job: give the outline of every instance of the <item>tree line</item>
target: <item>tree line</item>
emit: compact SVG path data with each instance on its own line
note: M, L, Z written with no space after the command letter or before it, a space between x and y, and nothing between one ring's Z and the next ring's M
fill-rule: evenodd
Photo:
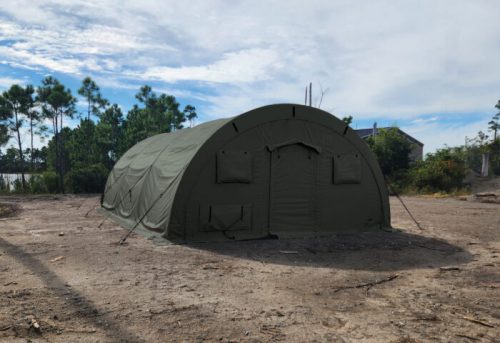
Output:
M196 108L188 104L182 109L175 96L155 93L149 85L141 86L135 97L137 101L125 116L118 104L112 104L104 98L98 85L89 77L83 78L78 94L83 98L85 111L78 113L76 109L77 99L70 90L55 78L48 76L42 80L39 87L14 85L0 95L0 147L13 137L17 146L6 149L5 153L0 152L0 173L21 173L21 178L15 186L16 190L31 192L102 192L109 171L121 155L137 142L156 134L181 130L185 125L193 126L197 117ZM399 192L450 192L464 188L464 181L469 171L480 172L485 153L489 156L491 174L500 175L500 99L495 107L499 112L489 121L487 129L492 133L492 137L481 131L472 139L467 139L463 146L445 147L427 155L423 161L410 161L411 143L396 129L380 129L376 136L368 138L367 143L378 159L382 172L393 189ZM39 148L34 147L34 137L48 138L52 134L46 146ZM64 125L69 119L79 118L79 124L74 130ZM21 133L25 129L30 135L29 147L24 147ZM353 116L347 116L341 119L348 125L352 124ZM26 172L35 173L28 181L25 177ZM6 188L0 177L0 191Z
M84 78L78 92L85 102L85 112L79 114L76 109L77 99L67 87L54 77L48 76L41 81L41 85L37 87L30 85L23 86L15 84L0 95L0 146L4 145L11 139L15 140L17 147L8 148L4 154L0 152L0 173L16 172L22 175L17 187L21 190L60 192L97 192L102 190L108 173L122 154L139 141L156 134L180 130L187 125L193 126L197 115L195 106L187 104L182 110L180 104L174 96L156 93L148 84L141 87L135 97L138 102L124 115L121 108L116 104L112 104L102 96L100 87L89 77ZM50 136L46 147L38 148L34 146L34 137L38 136L42 139L46 139ZM65 125L69 119L80 119L79 125L74 130ZM29 147L25 147L22 135L25 129L30 135ZM25 176L26 172L42 174L27 181Z
M467 190L469 181L468 177L470 173L478 175L482 172L484 156L488 155L490 162L488 166L490 174L500 175L500 137L497 133L500 129L500 99L495 106L498 111L488 123L487 129L492 133L492 137L480 130L474 138L466 138L465 144L461 146L451 147L446 146L433 153L428 153L423 161L411 161L410 154L413 145L403 136L399 132L397 128L385 129L380 129L377 135L368 138L367 143L376 156L387 182L391 187L393 191L407 193L418 193L451 192Z

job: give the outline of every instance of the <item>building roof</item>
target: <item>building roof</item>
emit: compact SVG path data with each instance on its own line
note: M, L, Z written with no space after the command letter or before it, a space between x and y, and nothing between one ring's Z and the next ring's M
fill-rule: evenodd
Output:
M398 132L403 135L409 140L413 143L423 146L424 144L399 128L397 127L384 127L380 128L377 128L377 130L383 129L386 130L393 128L399 129L398 130ZM360 138L364 139L368 137L373 135L373 128L365 128L363 129L358 129L354 130L358 135Z

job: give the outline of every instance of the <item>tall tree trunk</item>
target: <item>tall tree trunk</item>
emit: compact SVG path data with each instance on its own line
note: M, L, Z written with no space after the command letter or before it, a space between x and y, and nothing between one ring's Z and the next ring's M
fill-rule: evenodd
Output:
M60 175L61 189L63 194L65 194L64 181L65 166L64 163L64 139L63 135L61 134L60 139ZM60 134L61 132L62 133L63 127L63 114L61 110L60 130Z
M87 130L87 139L89 140L91 139L90 134L91 136L90 118L91 110L91 103L89 98L88 100L88 115Z
M22 180L22 187L24 191L26 185L24 169L24 157L22 149L22 144L20 134L20 130L17 111L15 111L15 123L16 127L18 144L19 150L20 161L20 165Z
M481 177L486 177L488 176L489 166L489 153L483 153L482 156L482 162L481 173Z
M31 154L30 158L31 162L31 170L33 173L34 168L34 164L33 149L33 135L34 137L33 128L33 114L31 114L30 117L30 126L31 150Z
M56 172L58 176L58 192L62 192L62 186L63 188L61 174L60 154L61 156L60 147L59 124L58 115L56 111L55 118L55 124L56 154Z
M57 122L56 124L57 119L56 118L58 117L53 117L52 120L53 129L55 142L55 147L56 157L54 163L55 161L55 167L56 173L58 176L58 141ZM59 193L59 180L57 177L57 190Z

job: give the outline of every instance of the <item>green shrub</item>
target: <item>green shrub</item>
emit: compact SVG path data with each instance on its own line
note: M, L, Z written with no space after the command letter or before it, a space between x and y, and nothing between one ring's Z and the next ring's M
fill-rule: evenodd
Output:
M72 170L66 174L64 180L66 189L71 192L76 193L102 193L107 179L108 174L108 170L101 164L95 164L84 168L76 169Z
M422 192L437 192L442 191L449 192L458 190L464 187L463 181L464 181L467 171L466 165L460 149L446 148L437 151L433 154L428 154L426 159L420 162L410 170L410 176L411 182L415 188Z
M494 175L500 176L500 164L498 165L496 165L492 167L492 171Z
M21 179L18 178L14 180L13 185L13 192L17 193L21 193L24 192Z
M3 176L0 175L0 193L9 193L9 187L6 180L5 180Z
M402 170L404 171L408 169L410 165L410 160L409 155L412 149L412 145L400 132L398 128L395 127L387 129L379 129L378 135L369 137L366 142L375 155L379 163L383 175L391 177L397 172Z
M494 142L490 144L490 162L491 170L494 175L500 175L500 138L497 138Z
M58 190L58 186L57 188L58 183L58 179L57 174L53 171L47 171L43 173L42 174L42 178L46 188L47 192L52 193L56 193Z
M42 175L35 174L34 173L28 181L28 188L31 193L47 193L47 186L45 181Z
M386 183L388 184L391 193L408 193L410 184L411 183L410 174L407 170L402 169L394 172L389 176L385 176Z

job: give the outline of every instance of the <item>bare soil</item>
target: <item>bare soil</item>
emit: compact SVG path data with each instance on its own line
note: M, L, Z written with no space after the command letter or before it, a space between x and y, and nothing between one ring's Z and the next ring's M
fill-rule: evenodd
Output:
M255 342L500 342L500 205L448 198L440 199L413 197L403 198L424 229L419 231L396 198L391 198L393 226L400 231L295 240L268 240L180 245L158 245L140 235L132 234L125 245L116 244L126 231L96 212L99 196L44 196L22 197L0 197L0 202L15 205L22 209L12 216L0 219L0 342L140 342L197 341Z
M10 217L15 215L20 209L20 208L17 204L7 203L0 203L0 218Z

